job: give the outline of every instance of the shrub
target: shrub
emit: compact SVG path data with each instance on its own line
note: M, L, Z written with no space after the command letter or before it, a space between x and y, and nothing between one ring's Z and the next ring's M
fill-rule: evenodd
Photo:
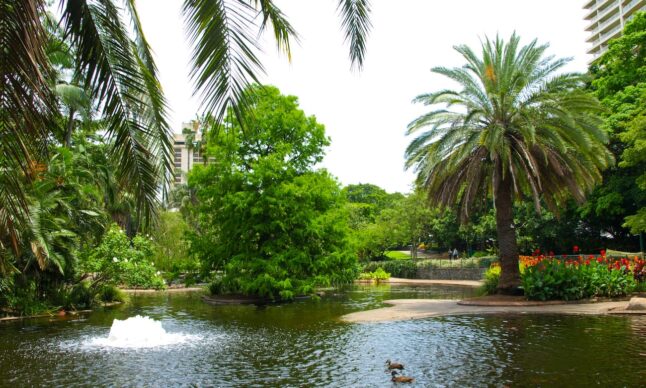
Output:
M366 280L373 280L377 282L379 282L383 280L386 280L390 278L390 274L380 267L379 267L373 272L368 272L360 273L359 275L359 279Z
M541 300L561 299L566 300L574 300L598 296L607 297L615 297L625 295L633 291L636 287L636 283L630 270L624 265L609 264L604 260L589 260L583 263L575 262L567 262L553 259L539 261L536 265L526 266L521 276L525 294L528 299Z
M100 287L96 297L97 300L101 302L120 302L124 303L129 300L128 295L123 291L117 287L113 285L104 285Z
M382 268L385 272L389 273L391 277L412 278L416 278L417 272L417 266L415 262L408 260L398 260L394 261L377 262L379 263L372 262L365 265L362 272L375 272L378 268Z
M498 285L501 272L501 267L498 265L494 265L485 271L484 276L484 283L481 289L482 293L488 295L495 294Z
M89 255L83 263L83 271L96 274L97 283L113 285L123 284L128 287L161 289L165 287L165 283L152 262L153 251L150 239L139 235L130 240L122 230L116 225L112 225L105 235L101 244L91 251Z

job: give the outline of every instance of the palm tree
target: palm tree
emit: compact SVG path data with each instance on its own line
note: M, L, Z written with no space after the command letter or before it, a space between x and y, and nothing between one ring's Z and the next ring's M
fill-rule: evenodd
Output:
M150 48L143 32L134 0L59 0L64 43L73 55L75 68L74 83L84 88L59 87L60 95L83 97L80 92L86 92L102 115L106 134L112 143L111 154L117 161L117 179L134 194L136 204L137 218L145 227L152 219L158 204L159 183L169 183L172 173L172 137L166 118L166 103L157 78L157 71ZM29 205L24 187L32 181L34 167L47 161L47 150L61 113L57 108L57 99L51 84L55 77L52 62L47 56L48 26L45 0L0 1L0 52L12 54L2 56L0 82L0 247L0 255L5 249L16 248L21 226L28 226ZM184 0L183 12L187 21L190 38L194 45L192 74L198 91L202 94L206 111L215 115L221 121L230 106L239 119L248 105L242 92L250 83L258 81L258 75L263 69L257 55L257 34L271 26L279 49L290 55L290 41L297 35L285 16L272 0ZM338 7L350 49L352 64L362 67L364 58L366 37L370 28L370 5L368 0L338 0ZM68 103L68 130L59 132L69 133L76 108ZM129 19L130 29L122 15Z
M499 286L499 292L516 292L520 282L517 246L512 207L514 200L528 197L533 200L536 212L540 212L542 203L558 214L558 207L570 196L581 202L586 194L601 178L600 171L613 163L612 154L605 148L606 134L599 127L601 121L597 114L600 110L599 102L584 90L584 76L572 73L555 74L570 60L543 56L549 45L538 45L535 40L523 47L519 46L519 37L513 34L507 43L498 37L493 41L486 39L482 46L482 56L478 57L469 47L462 45L455 48L467 62L462 68L432 68L433 72L446 76L458 83L461 91L445 90L418 96L414 101L438 107L412 121L408 128L409 135L421 131L406 150L406 167L415 169L418 184L427 190L430 201L442 206L460 205L462 221L468 219L470 210L478 199L485 199L492 194L496 212L497 234L502 271Z

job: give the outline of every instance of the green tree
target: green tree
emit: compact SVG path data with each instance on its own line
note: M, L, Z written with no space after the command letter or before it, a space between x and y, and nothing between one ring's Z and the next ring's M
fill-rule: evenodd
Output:
M348 201L348 209L350 213L350 224L353 229L357 229L369 223L374 222L381 212L385 209L393 205L393 203L404 197L400 193L390 194L383 189L373 184L352 184L343 188L343 192Z
M324 170L313 171L313 166L322 160L324 146L329 144L322 125L299 109L296 96L283 96L275 87L254 86L246 92L253 101L253 107L244 132L237 122L230 121L217 132L212 131L208 147L217 162L206 166L198 166L189 174L189 186L195 190L198 201L199 229L191 240L192 249L210 269L225 269L223 281L227 291L275 298L290 299L296 295L312 293L314 287L350 281L355 277L356 260L348 244L347 216L344 210L344 200L337 182Z
M625 232L620 226L625 216L625 226L635 234L646 231L646 173L646 81L646 16L646 12L638 12L625 27L622 36L610 42L607 51L589 68L593 76L592 88L609 112L606 119L606 127L611 134L612 150L620 161L618 169L610 170L606 175L608 184L604 184L593 203L594 208L610 214L614 217L611 225L617 232L609 231L616 238L616 234Z
M496 212L497 237L502 270L499 286L500 292L515 292L520 284L517 240L513 215L513 201L526 195L533 199L537 213L541 208L541 199L554 212L570 195L582 202L586 192L601 180L601 171L612 163L612 154L605 148L606 134L599 128L601 121L597 114L601 110L598 101L583 90L584 80L580 74L554 74L569 61L543 56L548 45L538 45L535 40L523 47L519 47L520 39L514 33L508 42L487 39L482 46L482 56L478 57L467 45L455 47L467 62L462 68L433 68L434 72L447 76L461 85L461 91L445 90L418 96L415 101L428 105L445 104L418 118L409 125L409 134L426 129L412 141L406 152L407 166L415 169L419 186L427 190L433 203L448 207L459 201L462 219L468 219L472 204L492 193Z

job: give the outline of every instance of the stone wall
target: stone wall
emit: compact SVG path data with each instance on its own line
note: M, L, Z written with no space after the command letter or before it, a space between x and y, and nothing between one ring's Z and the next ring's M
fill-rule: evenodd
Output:
M417 271L416 278L421 279L456 280L482 280L486 268L418 268Z

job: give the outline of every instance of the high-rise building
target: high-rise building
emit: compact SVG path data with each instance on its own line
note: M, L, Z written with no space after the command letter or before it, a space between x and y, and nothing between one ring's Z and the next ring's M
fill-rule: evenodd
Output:
M589 23L586 29L590 34L587 40L593 47L587 51L592 55L591 63L607 50L608 41L621 35L624 26L638 10L646 10L646 0L586 0L584 7L586 14L585 18Z
M199 146L202 134L200 130L198 121L193 121L182 124L182 133L174 133L174 184L185 184L187 180L186 176L188 172L196 163L204 163L204 159L200 153Z

